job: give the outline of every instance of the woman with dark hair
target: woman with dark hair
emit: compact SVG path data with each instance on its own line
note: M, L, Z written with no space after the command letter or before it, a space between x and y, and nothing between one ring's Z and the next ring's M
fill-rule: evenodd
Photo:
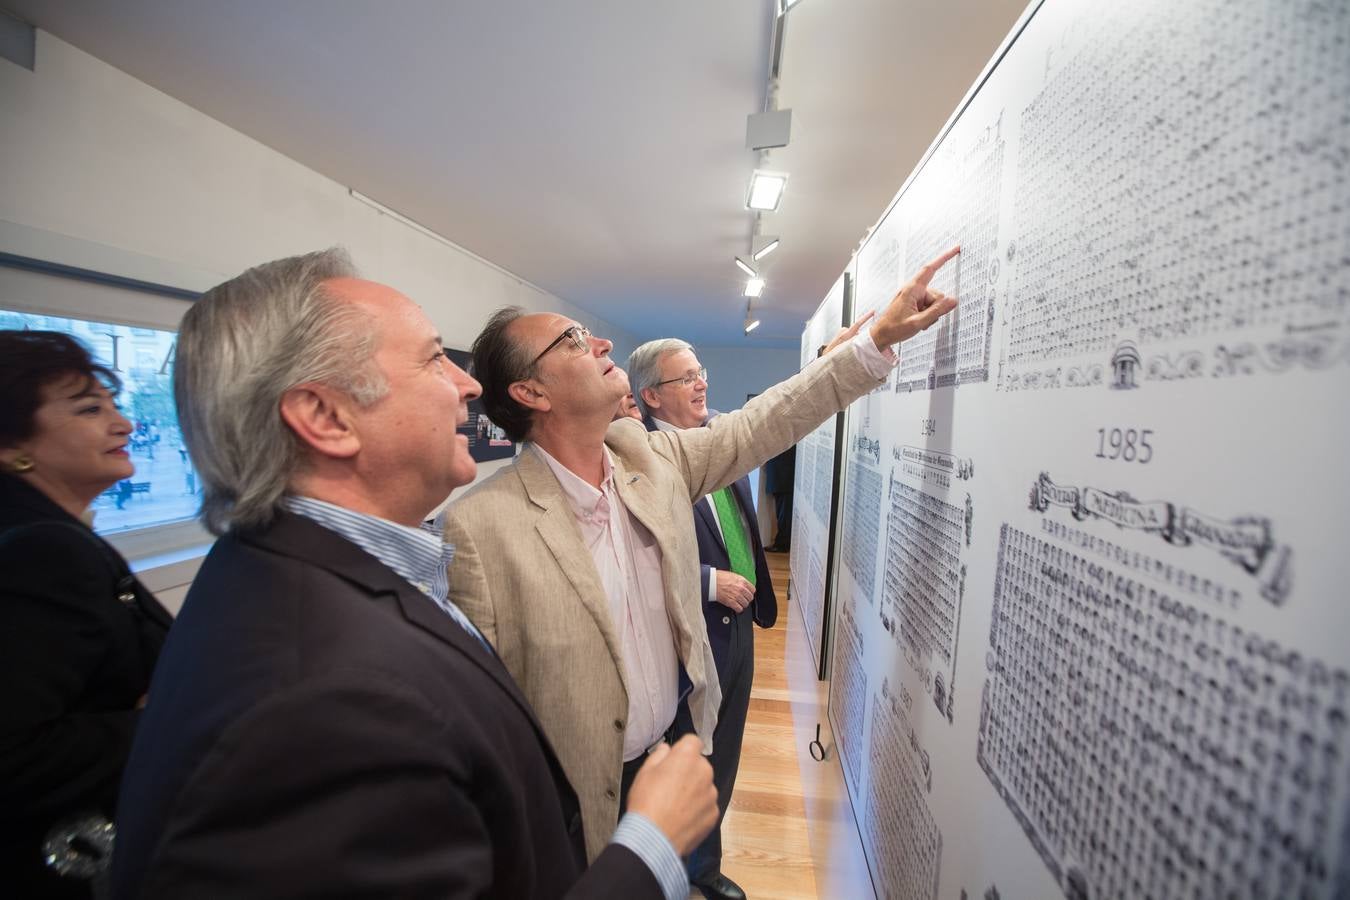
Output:
M94 362L81 344L65 334L41 331L0 331L0 696L0 896L20 898L89 898L101 855L106 854L119 781L153 667L170 624L170 614L135 580L122 557L83 522L82 514L100 493L135 472L126 447L132 427L113 403L120 384L112 371Z

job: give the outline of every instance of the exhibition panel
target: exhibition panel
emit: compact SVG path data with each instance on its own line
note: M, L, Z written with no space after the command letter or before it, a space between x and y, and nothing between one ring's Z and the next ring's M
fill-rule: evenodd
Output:
M885 385L846 413L829 714L873 883L879 897L1330 897L1350 894L1348 606L1350 499L1340 461L1350 443L1350 117L1350 6L1298 0L1098 3L1050 0L1031 7L852 260L855 315L880 308L920 266L954 243L963 251L932 283L960 300L956 312L902 347L900 364ZM820 538L793 555L808 576Z
M827 670L829 610L833 588L829 573L833 571L837 550L837 499L839 488L836 476L842 463L842 449L839 444L843 415L829 419L801 441L796 447L790 581L790 594L796 601L801 613L818 674L823 678ZM848 319L852 274L846 272L840 276L804 328L801 344L801 364L804 369L831 340Z

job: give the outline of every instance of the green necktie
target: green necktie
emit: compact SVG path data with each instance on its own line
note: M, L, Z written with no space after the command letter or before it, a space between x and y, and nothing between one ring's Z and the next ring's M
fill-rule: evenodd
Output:
M711 494L714 503L731 566L732 571L742 576L754 587L756 580L756 569L749 541L732 493L732 488L727 486Z

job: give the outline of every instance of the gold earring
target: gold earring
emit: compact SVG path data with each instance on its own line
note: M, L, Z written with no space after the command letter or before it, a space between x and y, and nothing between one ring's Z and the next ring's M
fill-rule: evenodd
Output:
M14 458L10 465L11 470L17 474L23 474L32 471L35 466L34 460L28 454L20 454Z

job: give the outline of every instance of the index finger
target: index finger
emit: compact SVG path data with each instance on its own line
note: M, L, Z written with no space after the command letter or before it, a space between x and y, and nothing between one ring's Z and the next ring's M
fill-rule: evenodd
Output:
M862 326L876 315L876 310L869 310L852 323L848 330L852 334L856 334Z
M956 245L936 259L922 267L914 281L926 287L936 273L949 261L961 252L960 245Z

